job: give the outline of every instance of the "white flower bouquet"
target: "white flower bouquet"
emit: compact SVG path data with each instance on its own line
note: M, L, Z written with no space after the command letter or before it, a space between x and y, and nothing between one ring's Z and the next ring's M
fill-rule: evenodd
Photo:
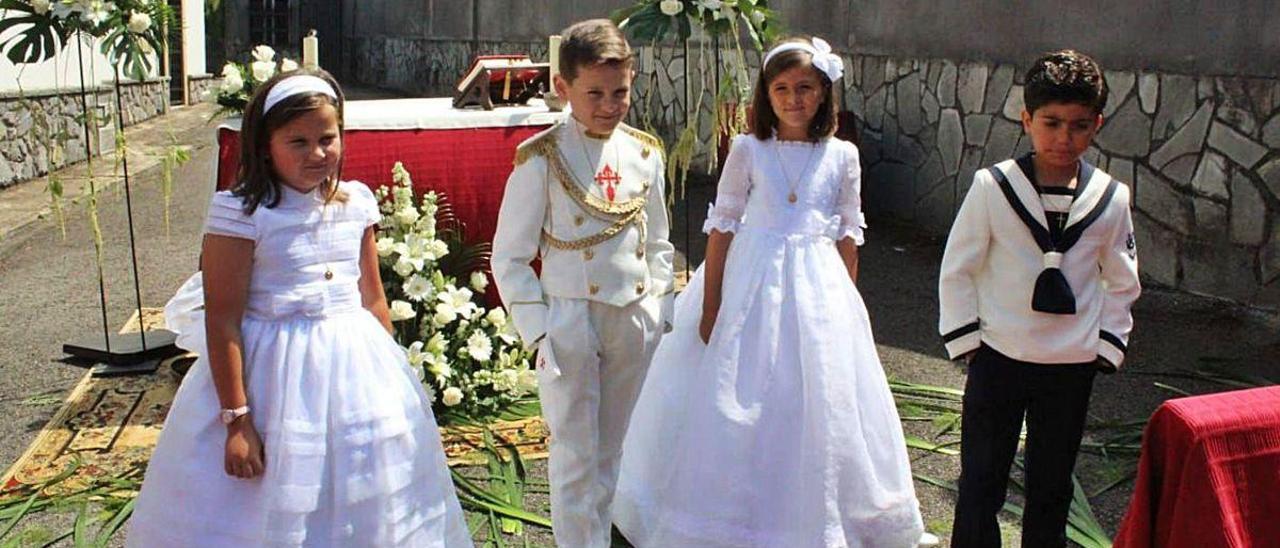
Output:
M415 196L410 175L398 161L393 168L394 185L376 190L383 217L378 229L377 250L397 341L406 348L410 363L419 370L442 423L452 416L475 418L495 416L536 392L536 376L530 365L531 352L525 351L503 308L486 309L482 299L488 284L487 269L488 244L464 245L462 227L441 195L431 192Z
M221 106L217 115L226 114L241 115L256 88L278 72L287 72L298 69L299 65L293 60L283 57L277 62L275 50L267 45L257 45L250 53L251 62L246 65L234 62L226 62L221 71L222 83L207 99Z

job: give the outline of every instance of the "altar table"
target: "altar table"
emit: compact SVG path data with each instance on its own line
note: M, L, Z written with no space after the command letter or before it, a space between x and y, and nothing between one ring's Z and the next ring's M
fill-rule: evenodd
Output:
M1212 548L1216 547L1255 548L1280 546L1280 385L1170 400L1157 409L1146 427L1134 494L1114 545L1118 548Z
M373 188L392 184L391 169L395 162L401 161L412 177L417 191L433 190L444 193L459 219L466 224L467 241L492 241L506 180L512 169L515 149L520 142L550 126L567 114L550 111L536 98L527 106L499 107L489 111L474 109L453 109L450 98L418 98L346 102L345 118L345 149L342 176L343 180L359 180ZM240 119L232 119L219 126L217 134L218 145L217 188L221 190L232 187L239 165Z

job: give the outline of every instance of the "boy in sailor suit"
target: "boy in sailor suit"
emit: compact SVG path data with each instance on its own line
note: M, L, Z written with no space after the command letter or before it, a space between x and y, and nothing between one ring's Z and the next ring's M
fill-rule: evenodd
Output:
M632 52L621 32L608 19L576 23L564 31L556 89L570 104L572 116L521 144L504 196L493 246L492 269L499 290L525 345L538 348L539 387L543 413L551 432L549 471L554 532L558 545L577 548L608 547L611 539L610 509L617 477L622 441L651 356L669 319L673 252L664 200L664 164L659 140L620 122L629 109L632 74ZM529 264L536 258L541 258L541 279Z
M968 362L962 421L961 475L951 546L959 548L1001 546L996 516L1002 505L1025 414L1026 509L1023 518L1022 546L1046 547L1065 546L1065 524L1073 490L1071 477L1085 422L1095 372L1114 372L1122 363L1132 325L1130 308L1140 292L1128 187L1080 159L1102 122L1107 89L1100 67L1085 55L1069 50L1049 54L1037 60L1025 76L1023 126L1033 145L1033 154L979 171L956 217L944 254L939 283L940 327L949 357Z

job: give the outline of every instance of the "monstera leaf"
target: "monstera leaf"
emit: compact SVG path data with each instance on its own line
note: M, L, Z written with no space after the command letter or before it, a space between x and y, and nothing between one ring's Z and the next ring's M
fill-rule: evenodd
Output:
M26 27L0 43L0 51L4 51L9 59L15 64L38 63L54 56L62 43L66 43L72 31L61 20L51 17L49 13L41 14L35 13L29 4L20 0L0 0L0 10L5 10L5 17L0 20L0 35L5 34L15 27Z

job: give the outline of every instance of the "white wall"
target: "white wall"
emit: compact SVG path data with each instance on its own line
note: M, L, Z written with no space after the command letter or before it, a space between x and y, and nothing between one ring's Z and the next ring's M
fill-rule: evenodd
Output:
M183 55L188 75L194 76L208 73L206 66L205 22L204 13L204 0L182 0L182 34L184 45Z
M79 88L79 73L77 67L77 58L76 43L72 41L64 46L58 55L41 63L16 65L9 60L6 54L0 55L0 93L18 91L20 86L24 91L46 90L58 88ZM83 44L83 59L86 86L111 80L112 74L111 66L104 55L100 53L96 41ZM19 32L17 27L0 36L0 42ZM4 10L0 10L0 17L4 17Z

